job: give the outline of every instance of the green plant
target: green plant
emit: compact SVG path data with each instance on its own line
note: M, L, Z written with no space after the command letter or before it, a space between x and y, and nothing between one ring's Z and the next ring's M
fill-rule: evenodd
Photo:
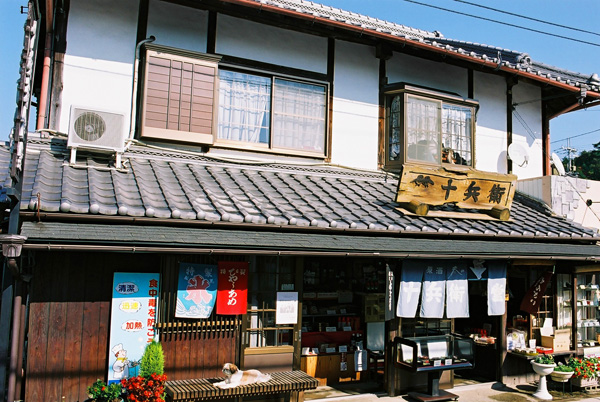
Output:
M87 388L87 391L90 398L95 399L96 402L109 402L121 399L122 389L121 385L118 383L114 383L107 385L103 380L97 379L92 385Z
M573 372L574 370L574 368L568 365L562 363L558 363L558 364L554 369L554 371L563 372Z
M549 354L541 354L535 357L535 363L542 364L555 364L554 360L553 355Z
M164 356L162 346L159 342L153 341L146 346L146 347L140 363L140 376L148 378L153 374L163 375L164 371Z
M599 362L597 358L574 358L569 359L568 365L574 369L573 378L582 378L586 379L591 378L598 376L598 371L600 370L600 366Z

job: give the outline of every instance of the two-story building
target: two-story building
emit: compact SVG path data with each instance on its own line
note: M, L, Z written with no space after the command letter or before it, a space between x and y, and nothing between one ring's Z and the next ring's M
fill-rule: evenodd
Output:
M596 300L600 252L598 233L557 216L542 203L515 192L515 180L551 175L549 120L561 114L600 103L600 82L596 74L579 74L532 60L526 53L449 39L445 36L301 0L209 0L201 1L117 0L30 1L11 146L2 148L4 221L1 231L5 261L0 327L7 364L0 377L8 399L84 401L87 387L99 377L111 382L134 374L144 343L158 336L165 351L165 372L171 380L218 376L225 361L265 371L303 369L325 384L373 380L391 396L426 384L427 376L410 368L447 366L440 380L450 387L459 381L453 363L469 363L485 379L513 383L534 378L524 358L512 355L506 334L522 334L541 342L539 328L550 317L555 327L570 329L568 352L582 354L595 338L596 317L571 300ZM433 341L456 333L481 336L466 357ZM551 285L523 312L521 304L538 278L551 278ZM418 363L403 355L402 338L431 344L416 354ZM26 129L32 95L37 99L37 131L28 133Z

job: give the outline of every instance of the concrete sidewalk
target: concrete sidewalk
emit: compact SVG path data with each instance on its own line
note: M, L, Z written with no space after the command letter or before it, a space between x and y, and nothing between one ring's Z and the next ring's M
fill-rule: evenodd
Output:
M491 382L472 385L461 386L447 391L457 395L460 402L537 402L542 401L532 396L536 389L536 385L520 385L514 388L505 387L502 383ZM414 402L415 400L405 395L391 397L386 394L368 393L359 393L352 395L342 395L333 393L329 396L324 392L319 400L327 402L388 402L409 401ZM593 392L571 391L567 384L564 395L562 389L555 386L549 386L549 390L553 397L553 401L564 402L576 401L587 402L600 402L600 390ZM316 400L309 396L306 400Z

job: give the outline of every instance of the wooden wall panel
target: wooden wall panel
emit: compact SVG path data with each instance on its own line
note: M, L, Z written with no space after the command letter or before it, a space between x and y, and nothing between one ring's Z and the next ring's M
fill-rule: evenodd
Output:
M25 392L25 401L83 401L87 399L87 387L99 378L106 380L108 366L110 314L113 276L114 272L161 272L161 296L165 296L165 302L161 301L161 314L165 313L172 319L170 311L176 305L172 287L176 285L179 262L184 259L198 261L191 256L163 257L148 255L53 253L44 252L36 254L30 293ZM172 328L165 328L160 332L165 354L165 371L170 379L180 379L222 376L221 367L226 362L235 362L239 341L240 320L233 316L215 316L199 325L191 325L190 320L176 319ZM197 262L212 263L216 262L203 259Z

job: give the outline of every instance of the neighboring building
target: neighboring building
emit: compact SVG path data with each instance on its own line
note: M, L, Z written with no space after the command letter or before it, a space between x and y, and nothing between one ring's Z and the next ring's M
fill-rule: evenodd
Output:
M553 176L555 175L521 180L517 182L517 190L546 203L557 214L586 227L593 228L600 232L600 182L596 181L567 176Z
M533 61L524 53L445 38L440 35L300 0L208 0L200 2L91 0L30 2L14 130L10 146L2 148L4 223L1 234L5 261L0 328L0 354L8 361L0 380L9 400L84 400L86 387L98 378L114 380L136 373L136 357L148 340L158 336L165 350L166 374L172 379L220 376L225 361L265 371L303 369L324 383L369 380L384 374L377 386L393 396L427 383L427 378L405 367L417 364L401 345L409 337L429 345L430 360L455 359L453 351L439 348L439 335L484 333L496 341L477 345L465 358L486 379L515 383L534 379L526 360L509 352L506 334L517 328L541 342L540 327L547 317L571 336L565 347L573 353L585 354L598 317L570 300L591 299L600 269L599 233L553 214L544 204L515 192L515 181L551 175L549 120L559 114L599 104L600 82L597 75L583 75ZM536 279L548 277L552 284L522 312L521 302ZM25 131L32 92L38 100L38 131ZM444 371L441 383L458 384L459 371ZM219 294L213 279L231 270L240 275L219 280ZM528 163L513 163L526 153ZM369 353L354 350L362 342ZM129 336L142 344L131 348ZM425 348L417 357L424 364Z

